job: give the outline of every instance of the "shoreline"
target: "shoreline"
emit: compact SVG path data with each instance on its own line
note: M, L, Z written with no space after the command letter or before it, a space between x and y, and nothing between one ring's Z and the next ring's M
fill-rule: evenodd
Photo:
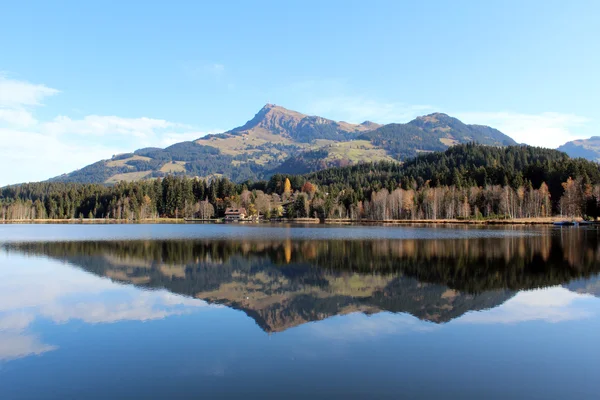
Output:
M567 219L559 217L549 217L547 218L529 218L507 219L483 219L479 220L471 219L443 219L431 220L425 219L403 220L362 220L358 221L348 220L326 220L324 224L372 224L395 225L421 224L440 225L552 225L557 222L565 221L566 220L570 221L573 219ZM577 221L581 221L581 219L577 219Z
M330 219L322 221L317 218L281 219L266 221L225 221L221 219L206 220L179 218L156 218L140 220L94 219L82 219L78 218L70 219L55 219L1 220L0 224L87 224L91 225L112 224L186 224L190 223L201 224L249 224L253 225L266 224L298 224L343 225L406 225L419 224L442 225L552 225L557 222L566 221L581 221L581 218L573 219L561 217L548 217L544 218L493 219L472 220L474 219L442 219L434 220L422 219L400 220L370 220Z

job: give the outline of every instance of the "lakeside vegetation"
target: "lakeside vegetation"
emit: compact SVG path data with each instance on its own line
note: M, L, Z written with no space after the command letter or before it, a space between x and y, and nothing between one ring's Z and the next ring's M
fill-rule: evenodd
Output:
M168 175L161 179L117 183L113 185L47 182L16 185L0 189L0 220L71 219L77 218L131 220L143 220L151 218L193 218L206 219L222 217L228 207L244 207L250 216L260 215L266 218L304 218L366 220L426 220L546 218L556 215L572 218L581 217L597 218L600 214L600 169L599 164L582 159L572 159L562 152L525 146L494 147L472 144L453 146L444 152L429 153L410 160L403 164L388 162L366 163L330 169L303 175L274 174L268 181L235 183L225 178L208 180Z

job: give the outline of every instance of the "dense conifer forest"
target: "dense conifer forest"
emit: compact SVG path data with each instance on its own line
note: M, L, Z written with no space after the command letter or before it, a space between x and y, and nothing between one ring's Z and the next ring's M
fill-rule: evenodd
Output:
M206 180L167 175L163 178L121 183L111 185L47 182L16 185L0 189L0 220L96 218L131 220L141 220L162 217L191 217L205 219L222 217L227 207L245 207L249 216L301 218L311 217L323 219L346 218L358 220L422 219L521 218L535 218L559 215L570 217L597 217L599 213L600 189L600 169L599 164L582 159L573 159L559 151L525 146L496 147L473 144L456 145L443 152L428 153L412 159L403 164L390 162L364 163L346 167L332 168L304 175L275 174L267 181L235 183L225 178Z

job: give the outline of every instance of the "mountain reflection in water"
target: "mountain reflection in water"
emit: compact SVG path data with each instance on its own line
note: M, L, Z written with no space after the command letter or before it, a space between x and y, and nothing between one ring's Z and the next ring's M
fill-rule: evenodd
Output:
M7 251L48 257L67 262L96 275L146 288L163 288L174 293L201 299L245 311L265 332L279 332L304 323L353 312L371 314L383 311L408 313L422 320L443 324L470 311L496 307L515 295L517 291L559 285L578 293L588 293L600 297L600 287L597 275L600 271L598 234L595 230L569 229L537 235L485 238L422 240L407 239L349 240L189 240L29 242L9 243L1 246Z

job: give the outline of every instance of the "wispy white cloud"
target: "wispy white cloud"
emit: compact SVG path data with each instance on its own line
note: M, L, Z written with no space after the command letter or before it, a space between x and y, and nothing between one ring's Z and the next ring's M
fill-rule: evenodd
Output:
M179 296L163 290L151 291L141 291L131 286L115 282L107 278L101 278L57 261L42 259L32 262L30 258L16 255L11 255L11 263L3 266L0 272L3 278L0 284L0 313L36 311L55 321L63 321L74 317L65 314L52 312L58 309L57 304L64 304L78 295L85 295L86 299L76 303L92 303L99 298L106 300L103 295L115 300L108 302L104 301L105 304L118 305L123 304L127 307L136 307L152 305L163 305L208 306L205 301ZM113 316L105 319L95 319L95 322L107 322L117 320ZM9 319L14 323L17 319ZM139 319L153 319L149 317ZM7 321L1 318L0 321Z
M5 75L0 73L0 107L17 108L27 106L37 106L41 105L44 98L57 94L59 91L41 84L33 84L25 81L10 79Z
M580 115L554 112L543 112L536 114L530 114L514 112L483 112L447 111L448 114L457 118L468 124L477 124L490 126L497 129L511 137L519 143L551 148L555 148L569 141L590 137L590 129L591 119ZM430 105L414 105L398 102L387 102L356 96L341 95L343 96L322 96L317 100L309 102L306 111L311 114L326 116L333 119L357 123L369 120L379 123L405 123L418 116L438 111L447 112ZM304 84L312 87L308 82Z
M579 302L589 300L599 302L592 295L578 294L561 287L550 288L521 292L499 307L489 310L478 312L470 312L459 319L455 323L482 324L508 324L539 320L554 323L565 321L585 319L594 315L590 308Z
M55 350L59 347L42 343L37 335L25 334L17 332L0 332L0 361L7 361L34 355L38 355Z
M0 142L5 143L0 148L0 170L7 172L0 175L0 186L17 183L42 180L81 168L93 162L110 158L116 154L130 152L141 147L165 147L184 141L192 141L209 134L218 133L223 131L206 131L186 130L176 131L169 129L179 125L160 120L140 119L127 119L115 117L99 117L76 120L54 120L49 128L44 124L35 125L33 129L17 128L12 129L0 127Z
M551 323L578 320L589 318L597 314L599 299L591 295L576 293L562 287L557 287L548 288L521 292L503 304L495 308L487 310L469 312L450 323L455 324L513 324L531 321L543 321ZM312 334L342 342L347 341L362 340L366 338L413 332L430 332L444 327L433 323L422 321L408 314L396 314L383 312L373 315L367 315L360 313L355 313L343 316L334 317L305 327Z
M437 329L436 324L421 321L412 315L403 313L397 314L386 312L370 315L358 312L342 316L337 316L318 323L309 325L307 329L314 335L340 341L350 341L361 340L367 337L375 337L408 332L427 332Z
M412 105L395 102L381 102L365 98L350 96L336 96L334 97L322 98L310 104L308 108L308 113L319 115L328 115L332 118L354 123L359 123L368 120L379 123L407 122L417 116L425 114L433 111L433 107L428 105Z
M27 127L35 125L37 121L30 112L24 109L20 108L15 109L5 108L0 108L0 123L4 123L12 126L23 127Z
M0 73L0 124L23 127L31 126L37 123L31 112L28 109L34 106L39 106L45 98L58 93L58 90L50 88L44 85L33 84L25 81L16 80L7 78L4 74Z
M542 147L555 148L569 141L589 137L589 133L585 133L587 125L592 121L588 118L573 114L550 112L545 112L537 114L528 114L513 112L458 112L454 115L466 123L487 125L497 129L513 138L518 142Z
M28 327L34 320L34 316L29 313L23 312L16 312L13 314L9 314L0 316L0 332L15 331L21 331Z
M76 319L91 324L115 323L121 321L147 321L165 318L169 316L185 314L191 311L189 307L204 307L208 305L201 300L189 301L180 296L177 303L163 291L155 293L139 291L127 296L126 300L116 301L108 301L104 298L93 299L72 304L68 302L56 301L38 308L39 316L48 318L57 323L65 323ZM184 305L189 308L179 308L178 305Z
M266 101L277 103L277 98L286 98L293 93L293 103L290 107L297 107L297 111L308 114L320 116L335 120L356 123L361 123L367 120L383 124L397 122L407 122L417 116L435 111L431 105L421 104L411 104L396 100L383 100L374 98L362 93L358 94L354 91L346 80L335 78L318 79L308 78L289 83L272 89L264 94Z
M0 176L0 186L28 181L39 181L81 168L95 161L109 158L115 154L132 151L142 147L164 147L180 141L197 139L208 133L196 129L188 125L165 120L145 117L135 118L126 118L117 116L89 115L78 118L60 115L46 121L39 121L35 118L33 110L42 104L43 100L58 93L58 90L42 85L8 78L4 75L0 75L0 139L4 145L0 149L0 169L5 172ZM213 73L222 73L225 67L217 63L209 67Z
M54 136L47 134L23 130L0 128L0 140L3 144L0 148L0 170L5 171L0 177L0 186L22 182L43 180L80 168L97 160L109 158L113 155L130 150L129 148L116 142L102 143L91 141L75 143L70 136Z
M115 116L106 116L90 115L80 119L74 119L64 116L59 116L49 122L44 123L40 126L40 130L51 135L78 134L87 136L92 135L102 136L107 135L132 136L138 138L149 138L156 134L157 131L175 127L185 127L185 126L164 120L144 117L140 118L123 118Z
M6 361L25 357L33 355L38 355L58 349L55 346L42 343L40 339L37 335L26 332L26 330L35 318L30 312L16 312L11 314L0 315L0 361Z
M0 283L0 360L9 360L43 353L57 349L57 346L43 343L31 326L38 319L46 319L58 324L63 324L73 320L78 320L90 324L104 324L122 321L147 321L161 319L174 315L183 315L200 309L215 308L204 301L173 294L165 290L143 291L128 285L119 284L105 278L101 278L67 266L55 261L32 262L30 258L20 257L11 257L11 265L5 265L1 272L4 279Z

